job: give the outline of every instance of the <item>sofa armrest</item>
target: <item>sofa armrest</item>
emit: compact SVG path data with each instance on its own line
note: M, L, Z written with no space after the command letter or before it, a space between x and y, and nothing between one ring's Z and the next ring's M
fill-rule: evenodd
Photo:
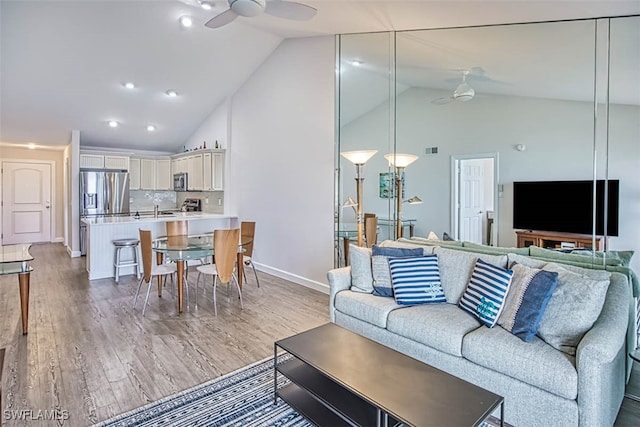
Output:
M615 419L624 395L625 381L626 346L625 342L629 317L629 300L631 296L631 290L627 279L622 275L613 273L611 277L611 281L600 316L578 345L576 355L576 365L578 373L578 401L580 409L580 425L612 425Z
M350 289L351 285L351 267L345 267L331 270L327 273L327 277L329 282L330 288L330 319L333 323L335 320L335 314L334 316L335 305L334 303L336 294L341 291Z

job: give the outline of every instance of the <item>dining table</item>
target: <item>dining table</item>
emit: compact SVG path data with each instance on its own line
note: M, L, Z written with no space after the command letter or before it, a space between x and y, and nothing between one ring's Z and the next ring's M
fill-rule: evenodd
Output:
M156 238L153 243L153 249L155 253L156 251L158 264L163 263L165 257L169 260L176 263L177 279L178 313L183 313L183 297L185 272L185 268L189 260L201 260L211 257L215 257L215 253L213 233L207 233L196 235L183 235L167 236ZM245 251L244 247L253 241L252 236L241 236L238 243L237 260L237 279L239 288L242 290L242 277L243 255ZM158 276L158 290L159 296L161 296L162 280Z
M15 244L13 245L6 245L0 246L0 275L10 275L17 274L19 287L21 309L22 331L23 335L28 334L28 318L29 298L30 274L33 269L29 262L34 259L29 250L32 244Z

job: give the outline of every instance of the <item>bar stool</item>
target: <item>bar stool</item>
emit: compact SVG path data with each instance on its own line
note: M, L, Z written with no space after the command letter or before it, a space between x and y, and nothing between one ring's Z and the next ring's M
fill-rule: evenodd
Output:
M116 249L115 254L115 259L114 263L115 271L115 280L117 284L119 281L119 269L125 267L134 266L137 278L140 279L141 276L138 255L139 239L118 239L112 241L112 242ZM133 249L133 259L130 261L121 262L121 249L129 248Z

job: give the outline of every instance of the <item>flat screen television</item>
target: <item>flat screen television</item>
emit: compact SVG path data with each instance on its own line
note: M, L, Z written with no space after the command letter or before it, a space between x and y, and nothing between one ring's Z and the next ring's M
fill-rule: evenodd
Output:
M513 207L513 229L562 232L592 235L593 229L593 181L589 180L582 181L554 181L514 182ZM607 204L607 220L606 235L611 236L618 236L619 186L619 180L608 180ZM597 180L596 185L596 235L605 235L605 180Z

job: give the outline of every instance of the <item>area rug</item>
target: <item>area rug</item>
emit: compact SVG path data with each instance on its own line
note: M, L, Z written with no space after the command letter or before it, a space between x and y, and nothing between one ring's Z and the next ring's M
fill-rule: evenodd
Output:
M264 426L293 427L312 426L307 420L279 398L276 406L273 399L273 359L271 357L216 379L117 416L95 425L99 427L144 426L169 426L173 427L200 426L249 426L253 427ZM278 386L282 387L290 382L282 375L278 375ZM278 357L279 363L288 361L291 356L285 354ZM492 427L495 423L483 423L481 427Z

